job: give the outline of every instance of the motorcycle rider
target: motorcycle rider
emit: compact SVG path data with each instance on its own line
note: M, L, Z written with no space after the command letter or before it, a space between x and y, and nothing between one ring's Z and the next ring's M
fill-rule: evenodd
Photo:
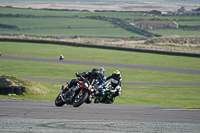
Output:
M61 54L59 58L59 60L63 60L64 58L65 57Z
M93 86L94 83L92 83L93 81L93 79L97 79L98 77L102 76L102 75L98 69L96 68L94 68L90 71L92 72L85 72L81 73L77 72L75 73L76 77L81 77L77 79L72 79L68 85L62 92L63 93L64 93L70 88L74 85L77 85L78 81L83 81L84 79L83 78L87 79L88 81L89 79L90 84Z
M110 79L111 79L111 86L115 89L110 91L112 92L114 97L116 96L120 96L121 94L121 88L122 78L119 70L115 70L113 74L112 74L106 78L106 81Z
M99 67L100 74L101 72L101 77L98 77L97 82L98 80L97 85L97 87L100 91L100 95L102 98L105 94L103 87L105 86L106 78L105 74L104 76L105 70L102 66L100 69Z

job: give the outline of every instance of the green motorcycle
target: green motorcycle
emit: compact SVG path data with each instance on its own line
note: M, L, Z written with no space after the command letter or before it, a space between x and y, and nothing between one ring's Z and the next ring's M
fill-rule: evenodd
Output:
M105 95L103 96L104 97L100 96L100 92L99 89L96 90L94 94L94 103L99 103L112 104L114 102L115 98L112 92L113 88L111 85L108 86L104 88Z

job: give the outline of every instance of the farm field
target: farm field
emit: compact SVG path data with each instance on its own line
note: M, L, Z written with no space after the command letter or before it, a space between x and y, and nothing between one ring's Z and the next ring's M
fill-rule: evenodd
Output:
M14 15L21 14L26 15L43 16L74 16L78 16L82 17L87 16L98 16L113 17L122 19L134 17L133 16L143 15L146 13L134 13L118 12L95 12L73 11L61 11L63 10L57 11L46 10L34 9L29 9L7 8L0 8L0 12L3 14L10 14ZM25 11L26 9L26 13Z
M185 30L174 29L176 30L166 29L161 30L163 29L158 29L156 30L149 30L147 31L151 32L155 34L160 34L164 36L171 36L175 35L184 36L200 36L200 32L198 30L194 31L196 30L193 31Z
M26 29L29 28L53 28L73 28L77 27L82 28L92 27L96 28L101 27L109 28L110 27L114 27L115 25L110 22L97 20L92 19L88 19L70 18L35 18L23 18L19 19L13 18L4 18L6 19L2 19L1 22L2 23L10 25L14 25L13 24L19 27L20 28ZM15 23L12 22L14 21ZM91 25L88 25L89 24Z
M19 34L38 35L42 35L65 36L86 36L86 38L91 37L94 39L99 37L103 39L112 39L121 37L121 39L134 37L135 38L139 37L140 38L146 38L147 36L134 31L127 30L127 29L116 24L111 21L97 19L88 18L90 19L84 17L91 16L99 16L109 18L114 18L126 21L132 24L134 21L143 20L151 20L153 19L166 21L169 20L176 21L181 25L198 26L199 19L195 16L173 16L169 17L165 16L160 16L154 17L146 16L146 13L117 12L94 12L72 11L57 11L28 9L6 8L1 7L0 10L1 14L6 16L1 16L0 24L9 25L18 27L17 29L1 28L0 31L1 34ZM165 36L175 35L184 36L199 36L200 32L199 30L194 31L194 30L171 29L169 30L148 30L143 32L147 32ZM66 16L68 18L62 18ZM195 20L197 21L190 21Z
M89 48L75 47L55 45L51 44L27 43L1 42L0 47L3 55L14 56L45 58L57 59L62 51L66 59L91 61L120 63L129 64L127 63L153 65L171 67L187 68L200 69L199 64L198 58L173 56L165 55L147 54L134 52L130 52ZM199 94L200 86L156 86L134 85L122 85L123 91L121 97L116 98L115 104L141 105L162 106L169 106L191 108L199 108L198 104L200 99ZM1 63L0 66L0 73L17 77L32 78L40 78L63 79L70 79L75 78L74 72L80 71L78 72L88 71L95 66L88 66L76 65L62 64L46 63L40 62L18 61L4 60L0 58ZM123 69L119 69L121 72L123 78L123 82L146 82L177 83L185 83L200 82L200 79L199 75L185 74L176 73L162 72L139 70ZM67 84L60 82L54 82L34 81L33 84L39 84L41 87L41 92L29 93L19 96L12 96L12 97L0 95L0 98L8 98L32 100L39 100L54 101L55 98L59 90L61 84ZM112 73L116 69L118 69L116 65L116 68L105 67L106 71L105 75L107 76ZM103 60L106 54L107 58ZM46 90L44 94L43 89ZM124 57L126 57L126 61Z
M199 26L200 25L199 21L182 21L178 22L179 25L183 25L192 26Z

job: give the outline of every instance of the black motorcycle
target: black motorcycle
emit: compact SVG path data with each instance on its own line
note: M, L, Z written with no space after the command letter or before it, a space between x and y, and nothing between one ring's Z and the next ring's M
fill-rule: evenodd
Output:
M65 87L64 85L61 87L60 94L56 97L55 101L55 105L59 107L63 106L65 104L69 105L73 105L73 107L78 107L82 105L84 103L88 103L88 104L92 102L91 92L91 88L90 83L89 81L85 79L86 80L81 81L78 81L77 85L75 85L68 89L67 91L63 92L63 91Z
M95 95L94 99L94 103L99 103L112 104L114 102L115 98L115 97L112 92L113 88L109 83L107 83L104 88L104 93L106 94L102 97L101 95L100 97L100 93L99 88L96 89L94 95Z

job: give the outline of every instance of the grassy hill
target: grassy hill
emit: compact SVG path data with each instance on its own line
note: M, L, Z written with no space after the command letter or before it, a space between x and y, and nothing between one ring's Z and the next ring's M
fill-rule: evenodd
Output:
M199 58L163 55L151 54L142 53L100 49L79 47L75 47L60 45L38 43L0 42L0 46L2 55L27 57L44 58L57 59L61 53L65 56L65 59L74 60L80 60L87 61L132 64L156 66L171 67L195 69L200 69ZM200 95L199 86L166 86L128 85L122 84L122 95L115 100L115 104L141 105L162 106L187 107L188 108L194 107L199 108ZM0 58L0 74L11 75L20 78L36 78L59 79L75 79L75 72L79 72L90 71L94 67L99 67L97 66L88 66L67 64L57 63L35 62L28 61L6 60ZM200 82L200 76L193 74L187 74L164 72L142 70L126 69L116 67L115 68L105 67L106 71L105 75L107 76L111 74L115 69L119 69L121 71L123 82L147 82L170 83L187 83ZM31 84L33 87L33 93L29 93L19 96L18 95L10 97L5 95L0 95L0 98L27 99L25 100L43 100L54 101L59 92L59 90L62 84L66 85L66 83L62 82L26 81L26 84Z

